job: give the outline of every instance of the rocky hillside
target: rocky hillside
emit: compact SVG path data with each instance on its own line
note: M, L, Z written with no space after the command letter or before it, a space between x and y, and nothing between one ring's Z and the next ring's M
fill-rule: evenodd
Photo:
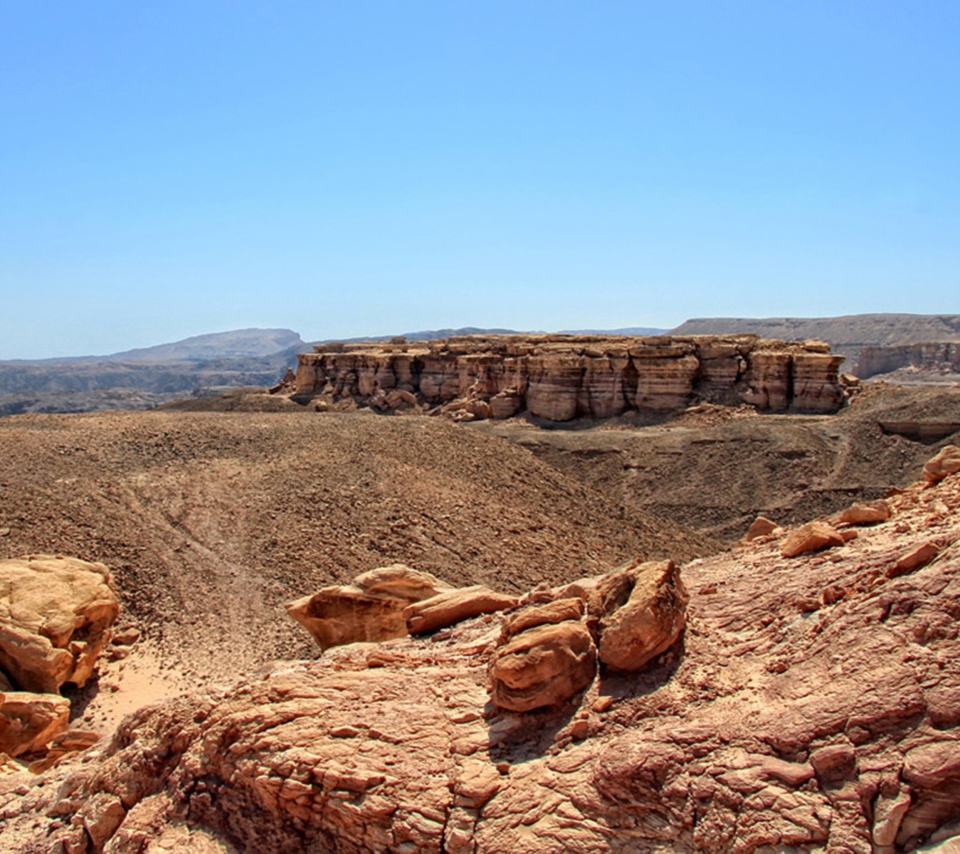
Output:
M862 348L925 342L960 342L960 315L863 314L833 317L808 318L696 318L688 320L670 333L680 335L705 334L750 334L793 341L815 338L829 342L833 351L847 358L844 370L859 373L859 355Z
M725 852L810 851L891 854L950 839L960 816L960 640L960 449L951 448L924 469L924 479L905 491L789 531L772 526L733 551L687 563L679 573L688 595L658 569L655 576L674 586L671 608L685 611L685 632L667 651L631 672L607 662L603 644L652 568L638 567L562 588L540 587L512 610L465 619L430 636L337 647L313 662L284 662L220 690L196 692L141 711L123 723L113 740L88 753L86 762L53 769L39 779L14 773L1 783L4 842L23 851L140 852L151 846L209 852L538 852ZM510 711L497 687L500 679L563 679L567 671L546 666L561 659L517 638L572 638L585 633L601 665L569 699L525 712ZM654 609L666 602L653 586L639 594Z
M762 513L782 523L795 523L842 508L852 500L882 497L892 486L906 485L933 450L947 441L960 445L960 387L901 388L884 384L865 384L838 413L829 416L759 414L751 407L696 406L671 420L638 428L626 417L591 429L539 430L518 420L480 422L474 426L519 443L546 462L621 501L728 541L738 539L755 516Z

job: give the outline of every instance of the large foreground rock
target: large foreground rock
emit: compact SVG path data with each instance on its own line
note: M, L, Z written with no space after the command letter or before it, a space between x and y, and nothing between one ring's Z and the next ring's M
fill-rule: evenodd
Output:
M490 659L489 667L492 700L498 707L517 712L526 712L540 707L557 705L569 699L590 685L597 673L596 650L590 632L580 620L584 606L580 599L563 599L546 605L530 608L508 619L501 630L500 643Z
M109 638L109 631L119 615L119 604L113 588L112 576L105 565L67 557L37 555L19 559L0 560L0 667L19 689L41 693L56 693L66 681L83 686L92 674L98 656Z

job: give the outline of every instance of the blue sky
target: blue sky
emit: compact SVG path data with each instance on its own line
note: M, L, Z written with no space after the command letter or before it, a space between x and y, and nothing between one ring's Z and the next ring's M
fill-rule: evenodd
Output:
M955 2L789 2L562 2L457 2L96 2L0 2L0 359L107 353L215 331L254 326L296 328L307 340L465 325L545 329L675 325L692 316L817 316L867 312L960 313L960 5Z

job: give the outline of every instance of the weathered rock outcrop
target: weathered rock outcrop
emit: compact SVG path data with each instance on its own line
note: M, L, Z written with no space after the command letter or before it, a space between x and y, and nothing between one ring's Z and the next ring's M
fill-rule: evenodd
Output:
M251 854L309 851L558 854L569 851L746 854L775 851L895 854L953 835L960 810L960 669L960 473L890 496L891 519L865 528L841 549L782 558L782 535L772 532L725 554L695 561L682 569L692 594L681 657L670 656L637 675L610 674L593 682L571 703L523 714L497 709L487 698L488 663L498 646L544 628L579 624L577 603L552 601L510 614L477 617L429 639L407 637L386 644L341 646L314 662L278 664L229 688L181 698L140 711L123 723L111 746L82 764L50 771L37 786L15 778L0 791L1 836L16 833L32 852L142 852L163 834L186 833L200 850L226 852L228 844Z
M119 613L119 604L113 589L112 577L106 566L67 557L36 555L21 559L0 560L0 668L21 690L55 694L66 681L82 686L91 675L98 655L109 638L109 631Z
M66 731L69 724L70 703L66 698L52 694L39 694L28 692L10 692L0 696L0 752L15 757L41 749L49 742Z
M535 336L466 336L415 344L332 344L300 357L295 391L301 396L322 396L332 401L350 399L382 410L408 408L415 403L464 419L510 417L524 411L541 418L561 422L580 417L607 418L631 410L668 413L699 402L731 404L747 403L771 411L832 412L845 400L837 375L843 356L832 355L822 342L787 343L749 336L629 337L576 335L543 335Z

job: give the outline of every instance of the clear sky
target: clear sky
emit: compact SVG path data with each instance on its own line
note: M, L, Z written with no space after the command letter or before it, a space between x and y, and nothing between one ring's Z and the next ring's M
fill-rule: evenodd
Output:
M960 313L960 4L953 0L626 2L543 0L423 0L83 2L0 1L0 359L99 354L241 327L290 327L309 340L468 325L539 329L675 325L692 316L819 316L866 312Z

